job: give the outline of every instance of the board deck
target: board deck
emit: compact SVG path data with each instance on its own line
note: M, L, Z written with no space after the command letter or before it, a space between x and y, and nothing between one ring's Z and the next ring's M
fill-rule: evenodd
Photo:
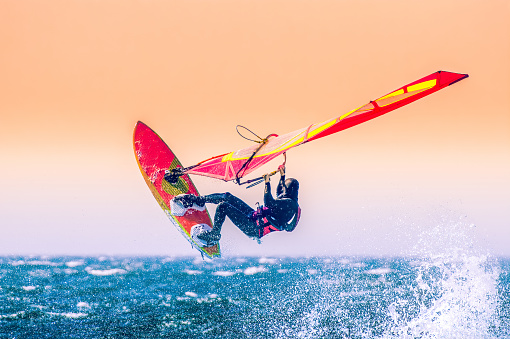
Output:
M190 178L187 174L181 176L176 184L171 184L164 179L165 171L180 167L183 167L175 155L161 138L150 128L142 122L139 121L136 125L133 137L134 150L136 159L143 177L156 200L167 216L174 225L191 244L196 249L209 258L219 257L221 255L219 243L209 247L205 247L198 243L191 237L192 227L196 225L206 225L212 228L212 222L207 209L200 210L190 209L184 215L180 216L172 214L170 201L176 196L180 194L190 194L199 195L198 191Z

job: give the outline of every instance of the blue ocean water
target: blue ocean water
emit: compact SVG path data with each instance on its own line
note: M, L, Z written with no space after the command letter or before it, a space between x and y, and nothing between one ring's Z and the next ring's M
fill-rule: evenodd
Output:
M400 257L229 257L206 261L199 257L68 257L22 256L0 257L0 338L382 338L386 339L403 338L510 338L510 259L492 256L474 241L472 227L461 222L447 222L423 233L412 252Z
M1 257L0 262L0 338L394 338L510 338L510 260L481 256L418 258L364 258L358 257L273 258L237 257L206 261L200 258L130 257Z

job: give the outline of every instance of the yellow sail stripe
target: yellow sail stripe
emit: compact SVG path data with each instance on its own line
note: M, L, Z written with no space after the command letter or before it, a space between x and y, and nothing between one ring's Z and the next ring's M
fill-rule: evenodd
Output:
M227 154L222 158L221 162L225 162L229 161L234 160L233 157L234 152L232 152Z
M284 150L292 147L304 141L304 132L302 132L295 136L295 137L288 141L280 147L272 151L260 154L257 154L253 157L256 158L261 157L280 152ZM249 159L251 155L249 156L234 158L234 153L236 152L231 152L223 157L221 161L224 162Z
M274 151L259 155L262 156L263 156L276 153L292 147L303 142L304 140L304 132L298 135L284 144L279 148L274 150ZM289 145L289 141L290 142L295 139L297 139L296 140ZM301 135L301 137L298 136Z
M358 110L363 107L367 105L363 105L339 117L338 120L339 121L345 118Z
M398 90L389 94L378 99L377 100L377 101L385 99L399 95L404 94L404 89L399 89L401 90Z
M337 121L336 117L335 119L314 125L312 125L308 134L307 138L310 138L319 133L330 127L336 123ZM316 127L314 129L314 126L318 126Z
M407 98L418 93L411 93L430 89L436 85L436 78L431 80L415 84L407 87L407 95L404 90L405 89L401 89L391 93L376 100L377 103L382 107L386 106ZM394 98L396 99L385 104L381 104L382 100L394 97L402 95L402 98Z
M407 87L407 91L410 92L428 89L434 87L436 84L436 79L432 79L432 80L427 81L413 85Z

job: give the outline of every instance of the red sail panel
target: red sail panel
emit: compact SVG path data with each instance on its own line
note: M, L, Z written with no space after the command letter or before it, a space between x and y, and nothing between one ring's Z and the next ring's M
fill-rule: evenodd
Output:
M441 71L439 71L400 88L362 107L337 118L331 126L310 136L307 141L314 140L343 130L387 113L417 100L468 77L468 75ZM316 127L312 127L311 133L320 128L321 124Z
M266 144L259 150L248 164L244 165L260 145L258 144L206 160L186 173L207 176L228 181L242 177L246 175L292 148L302 144L343 130L375 118L426 96L468 77L469 75L439 71L406 85L359 108L340 116L318 124L311 125L306 128L279 136L270 138Z

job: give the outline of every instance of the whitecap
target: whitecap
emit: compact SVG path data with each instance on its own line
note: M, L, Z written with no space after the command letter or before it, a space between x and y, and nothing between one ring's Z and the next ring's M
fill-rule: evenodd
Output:
M25 311L21 311L13 314L4 315L0 315L0 319L4 318L15 319L19 317L22 317L25 313Z
M118 268L114 269L99 270L95 270L88 267L85 270L90 274L97 276L108 276L116 274L123 274L127 273L127 271L123 269Z
M185 295L189 297L195 298L198 297L198 296L199 295L194 292L187 291L186 293L185 291Z
M309 269L307 270L308 274L313 275L318 273L318 270L314 269Z
M167 258L163 258L161 261L162 264L166 264L165 263L174 261L174 258L170 257L165 257Z
M199 266L205 263L212 263L213 261L214 260L205 256L203 258L200 256L193 259L193 265Z
M363 268L367 266L367 264L365 263L353 263L349 264L350 267L355 268Z
M259 264L276 264L277 260L278 259L272 258L267 258L263 257L258 260Z
M365 271L366 274L382 275L390 273L394 271L393 269L387 268L378 268L374 269Z
M22 289L26 291L31 291L36 289L36 286L22 286Z
M212 274L218 276L226 277L231 276L235 274L236 274L236 272L228 271L215 271L217 272L213 272Z
M78 302L77 305L78 308L91 308L89 304L86 302Z
M281 274L286 273L290 270L286 269L278 269L277 272Z
M245 269L243 273L246 275L253 275L259 273L267 272L267 269L263 266L260 266L256 267L249 267Z
M198 275L204 273L201 271L197 270L193 270L185 269L184 272L190 275Z
M77 313L73 312L69 312L67 313L63 313L62 315L68 318L72 318L74 319L79 318L86 317L88 314L80 312Z
M340 297L346 297L361 296L371 293L368 291L354 291L350 292L341 292L337 295Z
M76 261L70 261L65 263L66 266L72 268L79 266L81 266L85 264L83 260L78 260Z
M68 318L75 319L85 317L89 315L87 313L77 312L79 313L72 312L60 313L52 312L48 312L47 314L55 316L62 316Z

